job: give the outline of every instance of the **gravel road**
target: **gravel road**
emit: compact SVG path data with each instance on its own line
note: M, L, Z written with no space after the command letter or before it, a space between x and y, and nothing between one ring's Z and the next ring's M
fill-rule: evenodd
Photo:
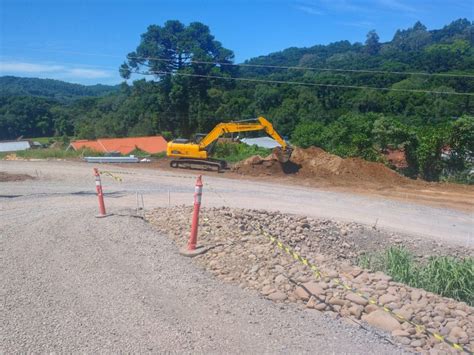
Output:
M208 176L204 172L204 202L208 207L227 206L241 208L249 208L264 209L304 215L316 218L328 218L344 221L355 222L413 236L417 238L427 238L444 242L455 246L474 247L474 214L443 208L436 208L412 203L325 190L300 186L293 186L244 180L228 179L224 177ZM145 207L149 208L192 203L195 177L198 173L187 170L167 171L118 167L103 165L103 169L115 172L124 180L121 184L106 176L103 177L104 190L112 197L118 197L107 203L116 207L129 207L136 202L136 191L144 194ZM0 169L8 172L29 174L39 178L33 183L9 183L8 188L0 188L0 195L34 195L38 197L46 197L52 194L93 193L92 166L81 162L59 161L0 161Z
M42 187L42 179L34 181L0 183L0 222L2 271L0 349L1 353L36 352L162 352L166 351L228 353L287 353L291 352L332 353L400 353L399 349L372 333L322 315L315 311L304 310L288 305L278 305L264 299L255 292L245 291L235 286L222 283L177 253L176 245L167 237L160 235L143 220L129 216L133 211L123 206L134 202L135 196L119 195L108 199L113 216L96 220L96 196L89 194L52 194ZM15 191L22 191L33 195L6 199ZM62 182L57 182L60 191Z

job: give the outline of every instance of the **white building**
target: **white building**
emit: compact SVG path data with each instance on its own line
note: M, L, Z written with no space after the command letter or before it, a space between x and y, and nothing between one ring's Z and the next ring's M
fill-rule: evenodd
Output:
M13 152L18 151L27 150L32 148L32 144L28 141L26 140L23 140L19 141L0 141L0 152Z

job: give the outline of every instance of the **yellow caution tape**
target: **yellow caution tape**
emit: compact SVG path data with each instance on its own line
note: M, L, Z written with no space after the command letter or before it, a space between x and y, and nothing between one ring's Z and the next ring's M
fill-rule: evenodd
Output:
M276 243L277 247L285 252L296 260L309 267L313 271L316 278L330 278L334 283L343 287L347 290L365 299L371 304L375 305L391 315L395 318L408 323L416 328L418 332L423 332L433 337L437 340L445 343L449 345L457 351L463 351L469 354L473 354L471 351L459 344L451 341L447 339L440 334L429 330L423 325L414 322L406 318L402 315L394 312L389 308L378 303L377 300L367 296L361 292L346 283L338 277L332 277L325 273L319 271L318 267L307 259L303 257L276 238L265 232L261 226L256 227L263 235L269 239L271 243Z
M123 180L122 178L117 175L114 174L109 171L100 171L101 176L102 175L106 175L112 177L115 181L122 182Z

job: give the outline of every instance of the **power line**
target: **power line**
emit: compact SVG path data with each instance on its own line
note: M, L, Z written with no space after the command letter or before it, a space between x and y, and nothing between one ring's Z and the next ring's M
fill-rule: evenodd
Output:
M189 59L185 62L199 64L208 64L224 66L246 67L253 68L263 68L289 70L305 70L312 71L335 72L361 73L372 74L386 74L403 75L422 76L463 78L474 79L474 75L464 74L440 73L414 72L392 71L361 69L320 68L315 67L293 66L284 66L257 64L239 63L241 64L215 61L202 61ZM37 48L27 48L30 50L45 52L69 54L116 58L123 58L123 56L115 55L104 53L95 53L64 50L56 50ZM172 59L159 57L137 56L126 56L130 59L148 60L168 62L175 61ZM11 47L6 48L15 49Z
M262 68L281 69L290 70L305 70L316 71L339 72L361 73L380 74L412 75L415 76L430 76L451 77L474 78L474 75L444 73L409 72L391 71L376 70L354 69L321 68L297 66L278 66L274 65L252 64L243 63L239 64L223 62L211 61L187 60L187 62L197 64L208 64L224 66L234 66L241 67ZM155 57L127 56L127 58L171 62L175 60L173 59Z
M294 81L272 80L238 77L231 77L212 75L206 75L177 72L159 71L155 73L151 72L146 72L134 71L131 73L135 73L143 75L157 75L161 74L203 78L216 79L230 80L265 83L276 84L284 84L305 86L318 87L340 88L351 89L376 90L383 91L390 91L415 93L439 94L465 96L474 96L474 93L466 93L428 90L416 89L402 89L378 87L362 86L351 85L331 84L310 83Z
M162 74L215 79L230 80L276 84L284 84L305 86L353 89L388 91L415 93L437 94L467 96L474 96L474 93L466 93L416 89L401 89L381 87L361 86L355 85L333 84L307 83L307 82L263 79L239 77L232 77L212 75L203 75L178 72L160 71L153 73L136 71L131 72L143 75L153 75ZM426 73L412 73L396 72L352 70L347 69L323 69L299 67L286 67L242 64L196 61L190 60L187 62L241 66L271 67L275 68L292 69L308 69L334 71L348 71L359 72L382 73L388 73L409 74L414 75L418 74L423 75L433 75L458 76L470 78L474 78L474 76L466 75ZM121 58L121 56L99 53L89 53L74 51L58 51L45 49L44 51L86 55L108 57ZM129 56L129 58L139 58L149 60L173 61L171 59L148 57ZM106 69L113 69L108 67Z

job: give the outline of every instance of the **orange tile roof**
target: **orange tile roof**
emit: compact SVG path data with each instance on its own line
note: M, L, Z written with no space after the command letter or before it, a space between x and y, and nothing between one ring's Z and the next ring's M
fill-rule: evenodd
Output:
M148 137L138 137L114 138L98 139L97 141L79 140L71 142L71 146L76 150L83 148L88 148L100 152L119 152L122 154L128 154L137 148L148 153L153 154L166 151L167 141L161 136L150 136Z

